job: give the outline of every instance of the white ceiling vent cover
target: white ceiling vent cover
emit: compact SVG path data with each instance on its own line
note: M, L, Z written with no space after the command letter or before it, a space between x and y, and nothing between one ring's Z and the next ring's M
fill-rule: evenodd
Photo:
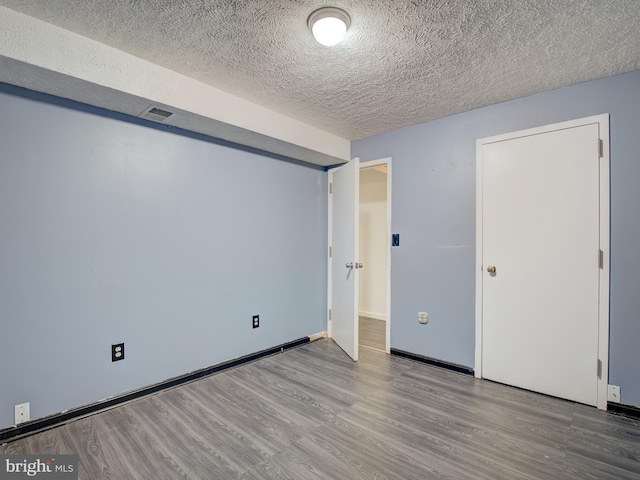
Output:
M159 122L163 122L167 120L174 113L172 112L155 107L151 106L144 112L139 117Z

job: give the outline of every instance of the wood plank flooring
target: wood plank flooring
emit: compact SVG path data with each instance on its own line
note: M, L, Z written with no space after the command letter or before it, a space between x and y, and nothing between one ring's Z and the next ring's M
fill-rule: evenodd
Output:
M79 479L112 479L363 479L378 478L401 479L640 479L640 422L588 407L489 382L368 349L360 349L360 363L354 363L328 338L160 393L63 426L0 446L0 453L79 454Z
M385 351L386 345L386 322L381 320L360 316L359 319L359 345L369 348L373 348L378 350Z

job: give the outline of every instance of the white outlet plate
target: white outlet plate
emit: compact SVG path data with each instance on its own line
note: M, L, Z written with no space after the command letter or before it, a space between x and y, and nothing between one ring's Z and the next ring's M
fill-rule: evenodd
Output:
M419 312L418 315L418 322L421 324L427 324L428 322L428 313L424 312Z
M28 402L14 406L14 415L15 425L23 423L30 420L30 405Z
M612 385L608 385L608 401L617 403L621 403L621 397L620 386Z

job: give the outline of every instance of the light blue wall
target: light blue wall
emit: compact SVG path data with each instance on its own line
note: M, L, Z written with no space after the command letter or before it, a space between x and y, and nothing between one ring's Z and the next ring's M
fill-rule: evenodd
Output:
M5 85L0 91L0 428L13 425L13 406L30 401L32 419L76 407L229 359L325 330L326 288L326 172L132 123L79 106L79 110L6 93L16 90ZM125 341L126 360L111 364L110 344ZM261 314L261 328L251 329L251 315Z
M611 283L610 306L610 383L620 385L622 402L640 406L640 347L640 213L640 71L565 88L402 129L355 142L351 153L364 161L393 156L393 194L392 231L400 234L400 246L392 249L392 306L391 347L473 367L474 363L475 337L474 303L475 293L475 169L476 139L523 129L604 113L610 113L611 145ZM429 311L430 321L426 327L417 323L417 311Z

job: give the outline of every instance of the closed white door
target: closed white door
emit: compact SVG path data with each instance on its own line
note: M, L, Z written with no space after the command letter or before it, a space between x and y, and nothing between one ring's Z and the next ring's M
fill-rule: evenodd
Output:
M330 189L329 198L329 241L331 253L329 260L329 308L331 313L329 320L329 335L354 361L358 361L358 285L359 261L358 256L359 234L359 159L356 158L341 167L331 170L329 174Z
M503 383L595 406L598 400L598 363L600 242L599 193L600 135L598 122L534 134L482 144L482 377Z

